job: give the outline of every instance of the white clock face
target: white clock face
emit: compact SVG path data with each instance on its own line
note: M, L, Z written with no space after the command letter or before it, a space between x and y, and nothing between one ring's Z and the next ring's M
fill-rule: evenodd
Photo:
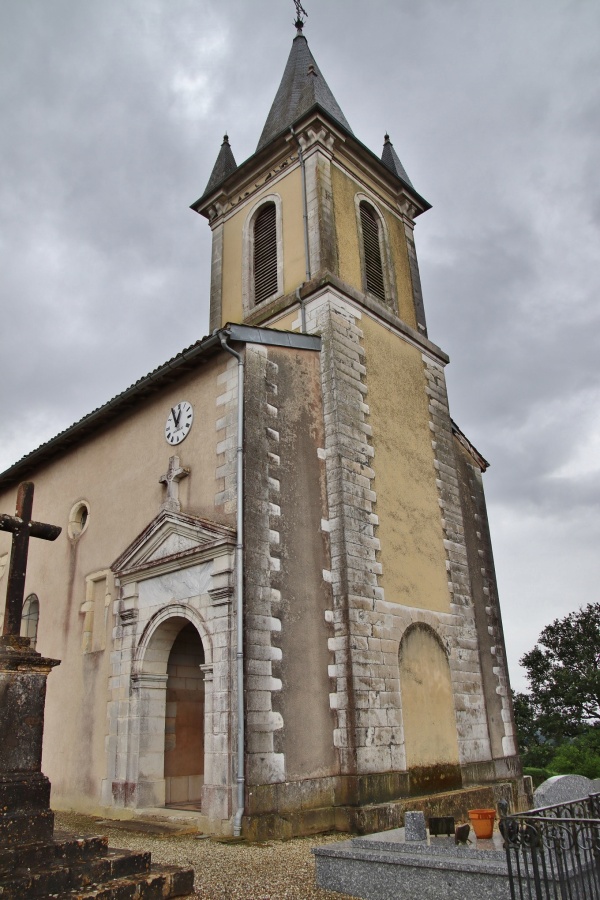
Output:
M181 401L171 409L165 425L165 435L167 442L171 445L176 445L182 442L188 434L192 426L193 420L193 409L191 404L186 401Z

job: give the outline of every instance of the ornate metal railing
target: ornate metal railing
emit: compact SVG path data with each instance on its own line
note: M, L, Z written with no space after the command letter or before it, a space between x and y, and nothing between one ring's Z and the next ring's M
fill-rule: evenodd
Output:
M589 798L550 806L502 818L500 822L500 831L504 837L512 900L600 900L600 794L592 794Z

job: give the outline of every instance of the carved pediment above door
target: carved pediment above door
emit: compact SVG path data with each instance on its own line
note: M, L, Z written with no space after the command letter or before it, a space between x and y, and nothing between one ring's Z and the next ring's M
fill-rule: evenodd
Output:
M188 566L194 562L207 561L233 552L236 536L235 530L206 519L164 509L125 550L112 565L111 569L121 580L134 575L138 578L151 577L159 571L170 571Z

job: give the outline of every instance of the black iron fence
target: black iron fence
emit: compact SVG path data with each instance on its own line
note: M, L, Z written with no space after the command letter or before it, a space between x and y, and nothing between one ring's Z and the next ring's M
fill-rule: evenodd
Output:
M502 818L499 825L505 844L512 900L600 900L600 794L592 794L589 798L550 806Z

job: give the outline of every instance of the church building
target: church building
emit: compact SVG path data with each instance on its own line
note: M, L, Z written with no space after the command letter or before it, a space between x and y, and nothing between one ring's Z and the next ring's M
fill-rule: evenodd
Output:
M0 475L0 512L13 513L18 483L35 482L34 519L64 528L56 543L36 542L30 553L21 630L44 656L62 660L48 678L43 770L52 782L52 806L115 816L173 808L195 810L201 830L258 837L304 834L333 829L371 831L400 824L406 808L452 815L508 795L515 806L521 802L520 769L482 478L487 463L450 418L444 370L449 358L428 336L414 237L415 221L430 205L414 188L387 134L380 158L356 138L310 50L300 20L285 70L253 156L238 166L226 135L206 188L192 207L212 230L209 333ZM5 590L10 538L0 533L0 589Z

